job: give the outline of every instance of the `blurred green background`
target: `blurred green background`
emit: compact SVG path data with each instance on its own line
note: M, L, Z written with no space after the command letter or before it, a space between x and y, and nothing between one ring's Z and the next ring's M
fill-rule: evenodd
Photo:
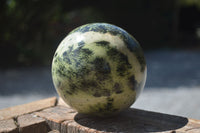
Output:
M157 0L152 1L150 0L105 0L98 1L94 0L49 0L0 0L0 59L1 57L0 67L4 68L20 66L31 66L35 65L37 66L50 65L55 50L62 39L73 29L83 24L95 22L105 22L114 24L123 28L135 37L140 43L144 50L161 49L200 49L200 0L167 0L163 1Z

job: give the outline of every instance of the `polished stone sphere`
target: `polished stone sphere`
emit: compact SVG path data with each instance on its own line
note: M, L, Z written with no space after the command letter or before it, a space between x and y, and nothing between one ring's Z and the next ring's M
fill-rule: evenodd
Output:
M55 87L60 97L70 106L80 113L101 116L108 116L116 114L125 109L129 108L135 101L144 87L146 79L146 74L147 70L144 55L138 41L123 29L113 25L105 23L93 23L91 24L84 25L75 29L66 36L59 45L53 58L52 65L52 76Z

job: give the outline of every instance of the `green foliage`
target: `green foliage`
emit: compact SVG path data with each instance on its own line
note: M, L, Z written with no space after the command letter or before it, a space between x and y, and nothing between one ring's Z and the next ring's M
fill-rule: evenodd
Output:
M0 57L7 57L2 59L0 66L17 65L50 64L55 50L60 41L66 36L68 32L77 26L90 22L92 22L95 20L100 21L102 20L102 16L99 12L94 9L90 7L85 7L72 9L70 4L63 0L44 0L1 0L0 3Z
M9 0L0 0L0 56L1 58L0 67L4 66L29 65L37 64L41 65L50 64L54 53L60 41L73 29L83 24L94 22L105 22L114 24L126 30L135 37L141 44L143 48L147 49L169 47L178 47L179 20L179 10L182 6L195 5L200 6L200 0L172 0L162 1L132 0L103 0L99 1L83 0ZM186 18L187 21L181 23L186 23L190 20ZM196 18L194 23L198 23ZM190 27L193 27L192 23Z
M195 5L196 6L200 9L200 0L179 0L179 3L183 6L191 6Z

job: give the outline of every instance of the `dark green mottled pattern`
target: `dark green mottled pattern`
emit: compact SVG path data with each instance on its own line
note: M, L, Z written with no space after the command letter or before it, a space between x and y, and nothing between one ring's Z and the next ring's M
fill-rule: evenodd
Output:
M93 113L93 111L95 115L97 112L100 116L100 114L103 116L108 116L112 114L116 113L120 110L116 108L115 109L113 105L114 99L113 98L107 97L106 101L108 102L101 104L103 103L97 103L96 105L90 106L90 112Z
M97 44L95 45L103 47L106 49L107 56L112 60L115 62L117 62L118 66L117 64L117 72L119 76L124 76L129 74L129 71L128 70L132 68L131 64L129 63L128 58L125 54L121 53L120 51L115 48L109 46L109 42L105 41L100 41L95 43Z
M90 71L87 67L83 62L87 62L89 58L93 53L92 51L86 48L82 48L81 46L76 49L73 49L73 45L71 46L69 46L68 50L64 52L63 51L62 57L56 56L54 58L54 65L55 63L57 67L53 69L57 69L55 70L54 70L56 75L58 75L58 77L65 78L69 81L69 89L67 90L65 90L67 94L73 94L78 90L82 87L81 86L77 84L76 79L82 79L85 75L89 73ZM69 66L67 67L66 68L66 63ZM60 88L60 85L56 87ZM61 81L56 81L59 82Z
M94 23L92 24L88 24L77 28L68 34L71 34L75 32L79 32L83 33L91 31L102 33L109 33L114 36L119 36L123 40L126 45L128 49L136 55L136 57L141 65L141 72L143 72L145 68L146 64L145 59L143 55L143 52L138 43L132 36L122 29L116 26L104 23Z
M135 91L139 86L137 85L139 85L137 81L135 80L135 76L133 75L128 78L129 82L129 87L130 85L131 89Z
M106 61L105 57L98 57L98 56L91 60L90 59L90 58L94 53L89 49L81 45L78 48L74 49L73 46L69 46L67 51L66 51L62 53L62 57L57 56L53 57L55 58L54 63L57 63L56 67L57 66L58 66L56 70L54 70L58 76L62 78L66 78L69 81L68 90L64 91L68 94L71 95L76 93L76 91L81 90L85 92L90 92L93 96L97 97L106 96L110 96L113 92L117 94L119 94L123 92L123 87L122 85L118 83L114 83L111 76L111 69L110 65L108 61ZM111 61L117 63L116 69L117 71L118 76L125 76L129 75L132 68L131 64L128 61L128 57L124 54L119 51L115 48L109 46L109 42L107 41L101 40L103 41L95 42L94 45L105 48L107 56ZM112 84L113 84L113 88L111 89L103 85L108 81ZM90 80L86 79L87 75L91 75L89 74L94 73L95 78ZM135 80L134 81L131 85L134 89L137 83ZM57 85L59 84L61 83L57 83ZM61 63L64 62L66 63ZM59 82L61 81L56 81ZM57 86L58 87L61 85ZM104 86L103 88L101 87Z
M96 76L98 81L102 81L106 79L111 78L110 76L111 70L109 63L102 57L97 57L91 62L93 65L92 70L95 70L95 76Z
M133 67L131 65L128 61L128 57L122 53L120 52L115 48L110 48L107 52L107 54L110 58L111 59L116 62L118 63L117 69L117 73L121 76L124 76L129 74L129 71L127 71Z
M115 83L113 88L113 92L116 92L114 93L119 94L123 92L122 87L119 83Z
M143 53L142 49L139 45L138 43L137 45L137 43L132 36L128 34L124 34L125 36L123 38L124 41L129 50L135 54L137 59L138 59L139 62L141 66L141 72L143 72L145 68L146 64L146 63Z
M110 42L106 41L102 40L102 41L95 42L97 46L108 47L109 43Z
M68 94L71 95L76 93L76 91L81 90L85 92L92 93L93 96L97 97L106 96L110 96L111 94L109 88L102 88L102 83L103 85L105 81L112 81L112 78L110 74L111 73L111 69L109 63L102 57L97 57L91 60L90 58L94 53L89 49L81 45L81 46L75 49L74 50L72 46L69 47L67 51L63 52L62 57L56 56L54 58L54 64L59 67L54 68L55 74L62 78L67 78L65 79L69 81L68 87L69 88L64 91ZM88 80L86 75L89 75L94 72L95 79ZM61 85L56 84L59 89L60 86ZM62 86L60 89L62 90ZM59 82L61 81L56 81Z

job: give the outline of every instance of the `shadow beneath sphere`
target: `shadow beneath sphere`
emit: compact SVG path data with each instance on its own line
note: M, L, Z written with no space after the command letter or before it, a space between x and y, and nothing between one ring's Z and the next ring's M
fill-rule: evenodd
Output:
M113 132L153 132L172 131L183 127L188 123L188 119L183 117L176 116L158 113L150 112L142 110L134 109L129 109L115 116L109 117L99 118L101 117L90 117L86 115L78 114L75 117L75 121L79 124L86 127L100 131Z

